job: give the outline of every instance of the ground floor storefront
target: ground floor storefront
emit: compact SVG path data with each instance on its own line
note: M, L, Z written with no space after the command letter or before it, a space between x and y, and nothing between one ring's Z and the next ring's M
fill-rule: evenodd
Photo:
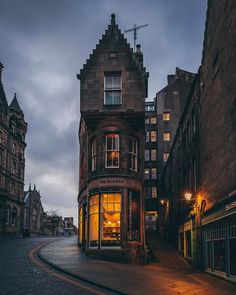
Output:
M79 244L85 251L94 250L99 250L99 254L103 250L116 250L127 250L131 251L139 246L144 245L143 207L142 188L140 184L136 187L140 189L135 189L125 185L128 181L124 179L110 179L110 181L107 180L99 181L105 185L103 187L88 189L86 194L80 198L79 207ZM114 187L110 185L114 183Z

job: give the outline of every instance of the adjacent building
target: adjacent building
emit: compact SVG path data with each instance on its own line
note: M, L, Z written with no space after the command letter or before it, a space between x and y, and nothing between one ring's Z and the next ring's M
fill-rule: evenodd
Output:
M19 105L16 94L9 106L8 103L3 86L2 79L3 66L0 62L0 235L13 235L21 233L23 225L24 195L24 180L25 160L24 153L26 145L25 138L27 130L27 124L25 121L23 112Z
M138 44L135 52L131 49L116 23L114 14L112 14L110 24L95 49L86 62L78 77L80 81L80 99L81 117L79 133L80 147L80 172L78 201L79 207L79 245L88 252L107 254L113 249L116 253L115 257L126 257L130 262L134 257L138 246L144 247L144 142L145 128L144 124L145 112L145 99L147 95L147 88L148 74L143 66L143 55Z
M145 204L145 230L156 230L158 227L158 193L157 170L157 152L158 154L157 145L157 119L156 106L154 101L147 101L145 104L145 129L146 135L145 140L145 144L144 180Z
M181 118L177 133L170 151L169 158L164 169L163 178L165 185L165 201L163 205L166 218L166 224L169 237L188 260L205 270L232 280L236 280L236 155L235 151L236 143L236 102L235 98L236 88L236 61L235 57L236 39L236 3L232 1L217 1L209 0L201 66L189 96L188 101Z
M36 190L36 184L32 190L30 184L28 191L24 191L24 221L23 234L26 236L31 235L42 235L43 233L43 220L44 212L41 200L41 196L39 191Z

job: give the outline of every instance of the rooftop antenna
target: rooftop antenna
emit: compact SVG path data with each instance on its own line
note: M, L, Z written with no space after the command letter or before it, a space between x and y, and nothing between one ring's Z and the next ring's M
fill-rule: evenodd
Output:
M134 27L130 29L124 31L125 33L130 32L134 31L132 32L134 32L134 51L136 47L137 34L137 30L144 27L148 26L148 24L138 26L135 24L134 23Z

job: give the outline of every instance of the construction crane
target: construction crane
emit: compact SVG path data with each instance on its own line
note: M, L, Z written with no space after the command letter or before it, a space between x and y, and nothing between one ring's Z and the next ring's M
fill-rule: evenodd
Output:
M135 24L134 23L134 27L130 29L124 31L125 33L130 32L134 32L134 49L135 51L137 36L137 30L144 27L148 26L148 24L138 26Z

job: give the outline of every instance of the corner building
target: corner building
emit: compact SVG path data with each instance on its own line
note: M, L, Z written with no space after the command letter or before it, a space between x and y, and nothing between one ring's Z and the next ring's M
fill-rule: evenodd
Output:
M136 246L144 246L144 194L143 190L144 168L144 137L145 99L147 95L147 86L148 74L143 66L143 56L138 44L136 52L132 50L115 22L115 15L112 13L110 24L96 47L77 77L80 81L80 99L81 117L79 133L80 147L80 172L78 201L79 205L79 245L89 253L99 253L99 255L110 255L112 248L116 253L113 258L118 257L131 261L134 257Z

